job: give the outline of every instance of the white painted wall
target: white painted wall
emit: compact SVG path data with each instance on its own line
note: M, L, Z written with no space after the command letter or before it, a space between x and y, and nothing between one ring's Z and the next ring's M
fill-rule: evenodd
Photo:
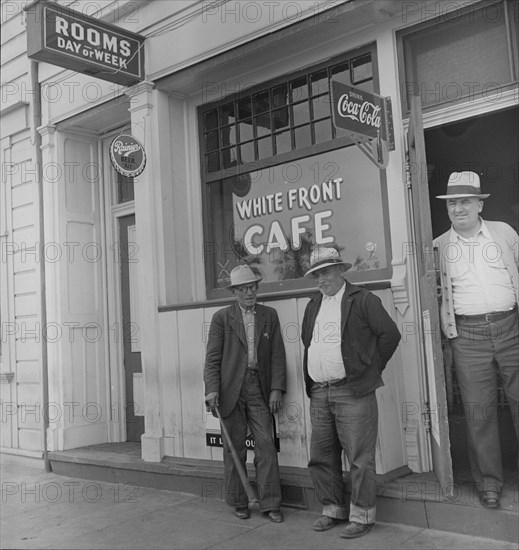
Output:
M168 311L160 314L161 349L160 376L163 382L161 392L164 405L164 435L166 439L165 450L167 455L189 458L222 460L222 449L206 446L206 430L219 431L218 423L205 411L204 400L203 372L208 331L212 316L220 308L208 307L189 310ZM280 465L306 468L308 462L310 434L309 400L305 394L302 361L303 348L300 339L300 331L307 298L281 300L267 303L278 311L287 358L287 388L282 412L277 414L281 450L279 456ZM385 386L377 391L379 410L379 437L377 445L377 472L383 474L406 464L403 429L400 412L402 367L402 357L399 349L383 374ZM374 293L380 297L388 311L395 313L390 290Z
M0 238L1 283L1 353L0 372L9 378L2 378L0 386L1 412L0 447L21 448L36 452L42 448L41 350L42 329L40 316L39 227L37 211L37 190L34 154L29 133L25 128L26 107L10 112L10 123L21 130L17 134L1 139L2 181L0 185L0 210L2 234Z

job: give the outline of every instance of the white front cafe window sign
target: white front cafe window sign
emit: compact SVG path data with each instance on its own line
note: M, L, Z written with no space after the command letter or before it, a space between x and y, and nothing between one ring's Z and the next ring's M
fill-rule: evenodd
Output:
M353 265L348 278L353 282L390 280L391 272L386 176L378 157L377 145L382 142L384 148L382 160L387 161L387 149L394 148L389 101L372 93L373 72L371 54L364 53L309 70L307 74L265 84L258 89L222 101L217 105L204 106L201 113L203 168L206 212L204 249L209 299L226 295L219 290L229 284L229 274L236 264L246 262L263 277L263 291L283 291L307 288L314 284L303 277L308 268L311 249L318 244L336 244L345 260ZM362 89L352 87L356 77L355 68L362 77ZM347 122L337 123L338 116ZM342 109L342 116L335 111Z

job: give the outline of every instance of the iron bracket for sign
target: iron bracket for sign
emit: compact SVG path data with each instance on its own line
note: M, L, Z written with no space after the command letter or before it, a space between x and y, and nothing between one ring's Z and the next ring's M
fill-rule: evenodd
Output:
M354 143L368 158L372 162L380 169L383 169L387 166L389 158L388 151L389 151L388 142L382 139L380 131L377 131L377 136L373 138L360 134L352 132L348 132L347 135Z
M382 111L382 115L384 119L383 127L385 130L383 139L381 131L377 130L377 136L371 136L346 130L346 134L369 159L372 162L380 169L384 169L387 166L389 158L389 151L395 150L394 128L393 123L391 97L380 97L384 104Z

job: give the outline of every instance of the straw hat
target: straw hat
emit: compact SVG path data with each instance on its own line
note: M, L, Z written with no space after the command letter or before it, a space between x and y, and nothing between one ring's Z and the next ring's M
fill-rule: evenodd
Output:
M230 274L231 282L226 288L231 290L235 287L240 286L246 284L254 283L258 283L262 280L262 276L257 276L253 271L248 265L238 265L232 270Z
M443 199L453 199L471 197L479 197L480 199L484 199L488 198L489 194L482 194L479 175L471 171L465 171L461 172L452 172L449 178L447 188L447 194L436 196L436 198Z
M338 250L329 246L321 246L312 251L310 259L310 269L305 273L305 277L316 272L317 271L324 268L335 265L344 265L346 270L351 269L352 264L341 260Z

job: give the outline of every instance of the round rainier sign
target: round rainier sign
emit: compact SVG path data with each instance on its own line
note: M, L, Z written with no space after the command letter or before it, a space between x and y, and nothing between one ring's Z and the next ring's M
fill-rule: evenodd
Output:
M110 156L112 164L117 171L123 175L129 177L135 177L143 172L146 162L146 156L143 145L133 136L126 134L122 134L115 137L110 146Z

